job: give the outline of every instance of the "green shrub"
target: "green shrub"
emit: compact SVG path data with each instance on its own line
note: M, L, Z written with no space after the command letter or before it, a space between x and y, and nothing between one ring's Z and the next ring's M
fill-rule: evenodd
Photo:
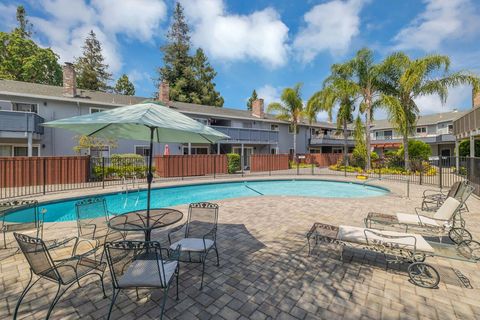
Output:
M301 168L311 168L312 166L312 164L309 164L304 162L300 162L299 164L298 162L298 167ZM290 162L289 160L289 168L297 168L297 162L295 160L291 160Z
M431 147L426 143L422 141L418 140L409 140L408 143L408 148L409 158L413 160L428 160L431 154ZM402 145L397 152L397 154L403 158L404 154L404 146Z
M134 176L138 178L145 178L148 170L148 166L143 156L135 154L112 154L109 161L105 161L103 169L101 163L97 163L93 166L92 170L92 174L94 179L101 180L104 174L105 179L109 179L130 178ZM152 171L155 172L155 167L152 166Z
M240 155L235 153L230 153L228 154L227 155L227 159L228 173L235 173L241 169L241 166Z
M470 157L470 141L468 140L464 140L460 142L459 147L459 156L464 157ZM480 157L480 141L476 139L475 144L475 157Z

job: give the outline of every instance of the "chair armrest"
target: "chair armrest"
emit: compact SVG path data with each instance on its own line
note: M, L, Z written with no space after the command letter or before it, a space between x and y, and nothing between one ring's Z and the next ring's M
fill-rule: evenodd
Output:
M90 234L92 235L91 238L94 239L95 239L95 235L97 226L95 224L85 223L80 223L79 226L80 230L79 231L79 235L82 236L83 236L82 228L89 229L93 229L92 233Z
M415 207L415 211L419 219L420 224L423 226L425 226L424 225L421 218L427 218L436 221L442 222L446 222L446 220L434 218L433 216L428 216L424 214L419 213L422 212L426 212L420 209L422 208Z
M168 237L169 245L171 245L172 244L171 239L171 235L179 231L183 228L184 228L186 224L184 224L186 223L182 224L176 227L172 228L168 231Z
M181 251L181 246L180 244L174 249L167 249L168 251L168 257L167 261L177 261L177 263L180 259Z
M423 191L423 198L427 197L428 196L437 195L441 195L445 196L446 194L440 189L435 190L429 189Z
M205 241L205 239L210 239L214 241L216 240L216 234L217 228L215 225L210 231L206 233L203 237L204 243ZM210 237L212 238L209 238Z
M96 252L100 247L100 243L98 239L79 239L76 243L72 251L72 256L81 257L88 256L92 254L92 253L95 254ZM87 243L88 246L92 248L91 249L81 254L77 254L77 250L79 246L82 243ZM95 241L95 245L92 245L91 241Z
M394 241L394 240L399 239L413 239L413 252L415 255L417 241L416 237L412 235L388 235L373 231L373 230L369 229L365 229L364 232L366 240L368 245L370 245L370 243L375 244L379 244L385 247L385 248L394 249L403 249L399 243ZM392 239L392 241L391 242L382 240L372 239L369 242L368 233L370 233L384 239ZM404 246L410 246L412 245L404 244Z
M73 240L77 241L78 239L78 237L74 236L75 237L71 237L59 240L57 239L44 241L45 245L46 245L47 249L52 250L61 246L65 246L68 243Z

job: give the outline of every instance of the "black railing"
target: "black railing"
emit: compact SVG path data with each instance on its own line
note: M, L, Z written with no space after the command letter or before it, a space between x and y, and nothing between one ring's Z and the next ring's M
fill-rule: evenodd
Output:
M457 157L442 157L426 161L412 160L407 171L404 161L400 158L375 160L372 169L367 171L356 165L355 159L348 157L348 166L345 166L343 157L326 157L320 160L307 154L290 160L288 166L279 164L278 160L282 157L285 161L284 155L279 155L279 159L265 157L265 162L260 164L261 171L252 172L239 167L237 172L225 173L217 167L221 165L214 157L203 159L200 165L206 170L200 170L199 164L195 161L195 170L177 170L175 175L155 175L155 182L163 181L207 178L212 179L220 179L236 177L273 176L338 176L354 178L375 179L381 179L447 188L457 181L469 180L476 188L476 194L480 196L480 158ZM0 158L0 199L37 195L76 189L91 188L105 188L109 186L128 184L132 181L143 183L145 188L147 164L146 158L140 157L101 157L97 158L85 156L79 157L26 157ZM166 170L155 170L154 162L154 170L160 173ZM194 162L181 161L181 164Z

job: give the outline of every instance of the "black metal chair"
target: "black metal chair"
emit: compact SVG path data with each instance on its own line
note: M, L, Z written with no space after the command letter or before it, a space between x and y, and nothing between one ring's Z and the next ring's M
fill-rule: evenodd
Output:
M23 299L28 292L39 280L44 279L51 281L58 284L58 288L55 296L49 308L46 319L50 317L53 309L63 294L72 286L76 283L80 286L79 280L88 275L96 275L100 277L103 294L103 297L106 298L103 280L104 272L107 264L84 256L76 256L75 245L70 256L64 259L53 260L47 247L43 240L18 233L13 233L21 250L30 266L30 278L18 301L14 312L13 319L17 318L19 308ZM32 283L34 275L39 277ZM61 290L63 286L67 287L62 291Z
M135 289L138 297L138 288L158 288L162 289L164 294L160 317L162 319L166 301L168 297L168 293L171 283L175 276L177 289L176 295L178 301L178 293L179 257L180 251L179 247L174 250L170 250L161 247L160 243L155 241L150 242L140 241L119 241L105 243L105 252L111 275L113 284L113 295L107 319L110 319L111 313L117 297L121 290L128 289Z
M179 245L181 246L181 252L180 261L185 262L202 263L201 290L203 287L203 283L206 258L211 249L215 251L217 259L217 266L219 266L219 255L216 240L216 236L218 221L218 215L219 205L207 202L191 203L188 212L187 222L184 224L171 229L168 234L168 238L171 249ZM174 234L178 234L184 229L183 237L175 241L172 239Z
M101 197L94 197L78 201L75 204L76 217L77 221L78 237L77 250L88 251L95 253L99 251L107 241L116 241L125 240L126 234L108 228L108 222L111 214L108 210L105 198Z
M7 249L7 241L6 234L10 232L16 232L20 231L35 230L37 238L43 238L43 212L38 212L38 202L35 200L15 200L13 201L6 201L0 202L0 230L3 234L4 249Z

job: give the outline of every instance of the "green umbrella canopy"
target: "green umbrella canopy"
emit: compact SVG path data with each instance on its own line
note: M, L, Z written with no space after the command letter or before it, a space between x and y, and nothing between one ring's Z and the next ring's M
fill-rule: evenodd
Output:
M44 126L64 129L75 132L82 135L104 138L112 138L150 141L151 128L155 128L154 135L154 141L164 143L214 143L220 140L228 139L228 136L189 117L157 102L147 102L128 106L120 107L106 111L47 122L43 124Z

